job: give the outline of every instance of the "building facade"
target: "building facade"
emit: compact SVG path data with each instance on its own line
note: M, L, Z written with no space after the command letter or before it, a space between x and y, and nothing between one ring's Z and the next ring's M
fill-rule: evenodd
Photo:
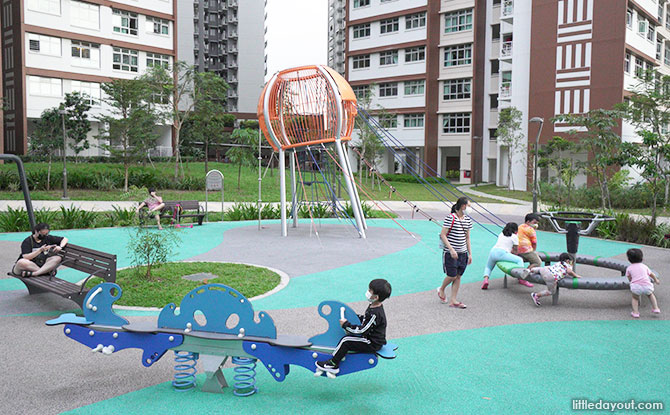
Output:
M264 23L265 0L197 0L193 2L179 1L179 55L181 59L195 66L200 71L214 72L225 79L229 86L226 110L241 118L255 118L255 109L264 81L265 64Z
M345 52L346 30L346 0L328 0L328 66L334 69L344 76L345 70Z
M29 137L36 121L44 110L58 106L66 93L77 91L85 94L90 98L91 108L89 118L92 124L89 140L93 144L99 127L96 117L107 110L101 100L101 83L117 79L131 79L145 72L148 67L158 64L171 64L176 58L176 29L175 18L176 0L145 0L141 3L131 0L106 1L100 0L77 1L73 0L4 0L2 4L2 77L5 100L3 141L6 153L23 154L27 153ZM158 126L160 136L158 148L160 154L171 155L172 133L170 126ZM92 144L89 149L79 155L85 156L104 155L104 151Z

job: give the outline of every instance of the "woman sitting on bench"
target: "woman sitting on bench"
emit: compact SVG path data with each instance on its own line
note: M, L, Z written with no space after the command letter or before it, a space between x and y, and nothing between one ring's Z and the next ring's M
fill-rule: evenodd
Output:
M160 212L165 206L161 197L156 194L156 188L148 188L149 196L138 206L137 210L138 214L143 207L147 207L149 211L149 217L154 211L157 222L159 231L163 228L160 223Z
M34 233L23 241L21 245L21 254L18 259L12 270L13 274L22 277L27 277L44 275L48 274L55 275L56 269L59 265L61 261L61 256L55 255L59 252L68 244L68 238L49 235L50 229L48 224L44 223L38 223L34 229Z

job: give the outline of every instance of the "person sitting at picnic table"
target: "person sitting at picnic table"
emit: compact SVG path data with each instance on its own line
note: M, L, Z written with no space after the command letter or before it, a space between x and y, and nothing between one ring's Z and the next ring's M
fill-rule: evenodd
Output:
M155 212L155 216L157 221L158 229L162 229L160 222L160 211L166 206L162 198L156 194L156 188L148 188L149 196L145 200L141 202L137 209L138 214L143 207L148 208L149 212L149 216L151 216L152 212Z
M12 270L13 274L22 277L31 277L49 274L53 276L62 259L58 254L68 244L68 238L49 235L50 229L49 225L45 223L39 223L34 227L33 234L25 239L21 245L21 253Z

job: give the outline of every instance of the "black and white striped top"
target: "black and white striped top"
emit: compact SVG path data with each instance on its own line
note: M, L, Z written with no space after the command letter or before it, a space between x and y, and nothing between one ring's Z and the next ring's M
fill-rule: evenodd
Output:
M447 228L447 239L452 247L457 252L467 252L466 231L471 230L473 226L470 218L466 215L460 220L456 214L451 214L446 216L443 223L443 228ZM445 251L447 251L447 247L445 246Z

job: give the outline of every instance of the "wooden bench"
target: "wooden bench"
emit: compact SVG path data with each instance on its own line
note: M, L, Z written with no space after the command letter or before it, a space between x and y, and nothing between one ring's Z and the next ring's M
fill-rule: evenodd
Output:
M30 295L35 294L49 292L54 293L71 300L75 302L81 307L89 290L85 288L86 284L90 278L95 276L103 278L108 282L115 282L116 278L117 262L116 255L109 254L72 244L68 244L58 255L63 259L58 267L64 266L90 274L80 285L69 282L56 277L47 275L32 277L22 277L9 272L8 275L20 279L26 286Z
M182 218L197 218L198 225L202 225L205 215L205 213L197 200L186 200L182 201L164 201L165 206L160 210L160 219L172 219L179 224ZM147 210L143 209L140 214L140 223L143 224L152 219L148 214ZM181 210L176 207L180 206Z

